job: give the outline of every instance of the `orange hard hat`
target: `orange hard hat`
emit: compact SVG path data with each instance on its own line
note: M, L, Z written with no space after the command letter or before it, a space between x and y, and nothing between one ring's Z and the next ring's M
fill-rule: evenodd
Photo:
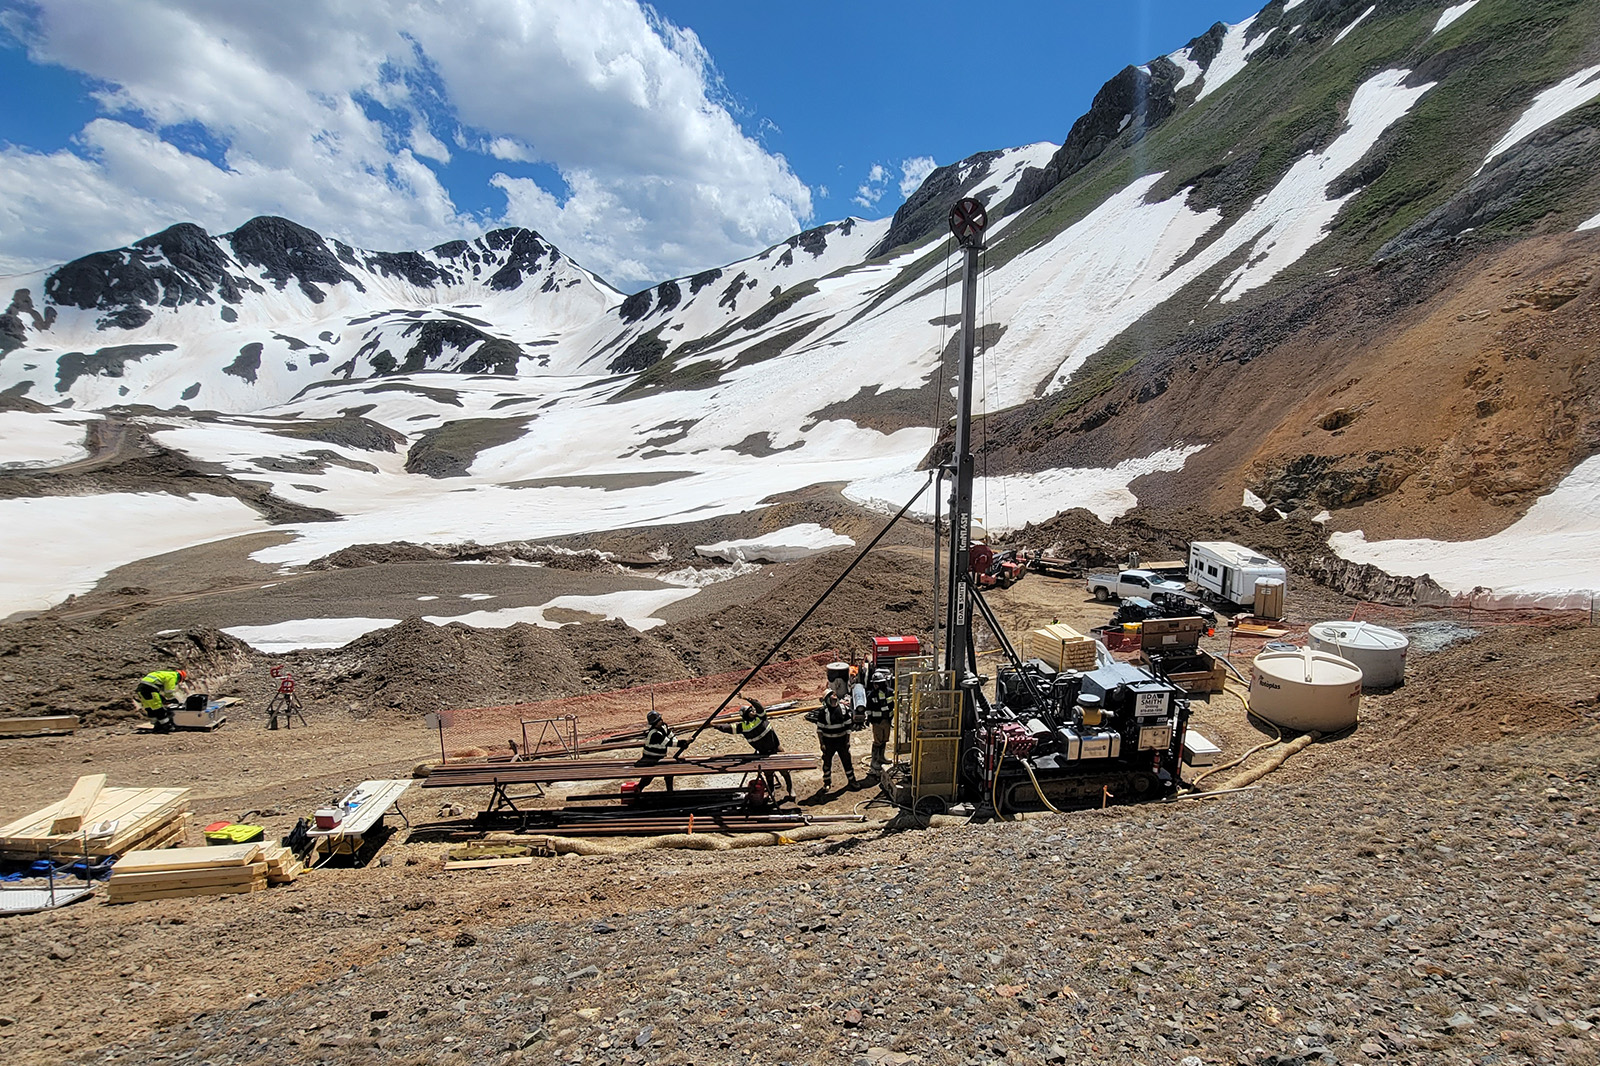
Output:
M185 670L181 669L177 670L177 675L180 680L186 681L188 676Z

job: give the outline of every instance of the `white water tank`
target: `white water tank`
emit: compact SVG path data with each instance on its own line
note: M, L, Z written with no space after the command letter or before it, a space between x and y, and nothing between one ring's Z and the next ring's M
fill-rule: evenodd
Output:
M1370 690L1390 689L1403 684L1409 638L1398 631L1366 622L1327 621L1312 625L1309 630L1310 647L1335 654L1359 666L1364 676L1364 687Z
M1356 724L1363 679L1362 670L1353 663L1330 653L1309 648L1281 651L1264 651L1254 659L1249 696L1250 711L1262 718L1285 728L1303 732L1336 733Z

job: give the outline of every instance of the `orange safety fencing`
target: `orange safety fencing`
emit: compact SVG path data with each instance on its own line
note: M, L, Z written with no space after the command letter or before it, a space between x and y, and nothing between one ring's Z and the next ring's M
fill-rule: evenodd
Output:
M648 711L658 710L670 725L699 725L749 671L744 670L535 702L448 711L439 716L441 746L447 759L473 759L510 754L513 740L520 750L538 752L561 751L564 745L603 742L614 735L642 733ZM766 704L819 697L826 686L826 664L841 659L837 653L829 652L764 666L740 691ZM743 703L735 698L722 714L737 714Z

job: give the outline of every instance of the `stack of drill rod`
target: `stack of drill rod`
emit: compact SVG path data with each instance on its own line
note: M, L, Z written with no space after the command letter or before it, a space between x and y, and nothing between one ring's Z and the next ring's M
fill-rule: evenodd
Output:
M445 788L526 784L544 784L573 781L621 780L640 777L691 776L793 772L816 769L820 763L817 753L779 753L765 758L750 756L713 756L702 758L670 758L649 766L639 766L637 759L607 760L596 759L447 763L434 769L423 783L426 788Z

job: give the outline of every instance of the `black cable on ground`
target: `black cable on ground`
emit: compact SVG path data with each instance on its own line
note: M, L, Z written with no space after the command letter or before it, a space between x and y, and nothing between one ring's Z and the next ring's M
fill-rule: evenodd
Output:
M858 554L845 569L782 638L778 640L761 661L739 683L711 713L689 739L691 745L698 737L756 675L777 653L845 579L866 555L870 552L927 490L935 475L936 470L930 470L922 486Z

